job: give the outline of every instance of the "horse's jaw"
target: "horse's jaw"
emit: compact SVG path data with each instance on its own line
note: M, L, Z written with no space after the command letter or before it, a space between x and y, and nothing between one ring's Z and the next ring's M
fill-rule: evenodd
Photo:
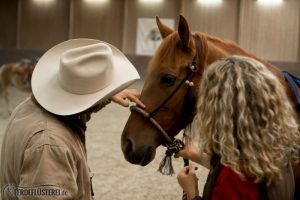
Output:
M126 124L121 137L121 146L124 157L130 163L139 165L144 166L148 165L155 157L156 153L156 148L161 145L164 140L162 136L155 127L154 127L140 116L132 113L129 118Z

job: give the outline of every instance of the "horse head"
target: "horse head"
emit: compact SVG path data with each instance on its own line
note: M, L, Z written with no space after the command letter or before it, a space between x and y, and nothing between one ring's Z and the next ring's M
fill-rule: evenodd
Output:
M134 164L138 164L144 166L151 162L155 156L156 148L161 145L166 143L166 137L172 138L177 134L191 122L194 115L195 104L198 93L198 86L203 70L206 65L207 49L207 44L206 37L199 34L192 34L189 29L188 23L183 16L180 16L178 31L174 31L162 23L157 16L156 21L163 40L148 65L147 74L141 95L141 99L147 107L143 110L139 107L140 112L132 112L127 122L122 134L122 149L125 159ZM162 131L150 122L151 120L160 125L167 136L161 133ZM145 112L144 116L140 114Z
M191 122L195 113L195 107L196 101L199 95L199 84L202 77L202 73L208 65L216 60L221 59L230 55L239 55L251 57L261 62L275 75L285 88L287 94L295 109L297 106L292 89L288 86L280 69L267 62L253 54L246 51L233 42L224 40L204 33L191 33L188 25L184 17L180 16L178 31L174 31L160 22L158 16L156 19L158 27L163 39L154 56L149 63L147 74L141 96L141 99L146 106L146 110L136 107L132 107L132 112L127 122L122 134L122 149L125 159L134 164L145 166L154 159L156 148L161 145L168 144L171 139ZM299 188L300 182L300 163L293 165L295 182L295 188ZM296 193L295 199L299 196L299 192ZM298 117L300 116L299 111L297 111Z

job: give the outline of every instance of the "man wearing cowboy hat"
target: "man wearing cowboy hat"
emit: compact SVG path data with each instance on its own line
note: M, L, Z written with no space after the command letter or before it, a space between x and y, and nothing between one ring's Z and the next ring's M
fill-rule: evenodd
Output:
M11 115L3 140L1 155L0 174L1 194L3 199L45 199L91 199L92 195L89 171L86 158L85 137L86 123L90 118L91 114L98 111L112 100L124 106L128 106L126 98L144 108L143 103L138 100L139 93L132 90L123 90L139 78L137 71L129 61L116 47L101 41L89 39L74 39L58 44L46 52L38 62L32 76L32 86L33 96L19 105Z

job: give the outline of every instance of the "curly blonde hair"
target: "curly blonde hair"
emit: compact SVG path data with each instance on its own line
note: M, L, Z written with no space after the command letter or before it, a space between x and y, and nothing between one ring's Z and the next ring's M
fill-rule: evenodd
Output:
M290 159L295 157L295 151L299 148L300 136L295 114L282 86L274 75L261 63L251 58L239 56L232 56L225 59L217 61L210 65L204 73L200 88L200 95L197 107L197 115L195 121L196 130L198 130L201 150L211 156L216 153L220 158L220 162L225 166L229 167L243 178L246 176L254 178L254 182L266 181L268 185L273 181L281 178L280 168L288 163Z

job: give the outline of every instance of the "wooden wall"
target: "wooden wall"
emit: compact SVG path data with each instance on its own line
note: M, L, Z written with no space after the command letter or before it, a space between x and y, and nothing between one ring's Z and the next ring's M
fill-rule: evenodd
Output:
M122 48L123 23L124 9L125 0L111 0L105 1L98 3L87 3L81 0L73 0L71 7L72 12L71 15L71 21L72 27L70 31L70 38L80 38L84 37L102 40L110 43L114 45L119 48Z
M41 0L37 2L33 0L19 0L19 12L18 33L17 48L24 49L46 49L56 44L68 39L69 21L69 0L63 0L47 2L48 1L41 1Z
M257 0L224 0L220 5L201 5L198 0L163 0L159 3L145 3L140 0L101 0L97 3L92 3L87 0L54 0L48 3L37 3L37 0L0 0L0 49L22 49L45 50L62 41L73 38L80 38L84 37L97 39L109 42L121 49L125 54L135 54L136 48L137 19L143 17L154 17L158 15L163 18L174 18L177 28L178 16L181 12L188 20L191 30L205 32L219 37L237 42L244 48L255 53L265 59L273 61L300 61L300 53L299 49L300 43L299 35L300 13L300 0L284 0L283 5L273 6L263 6L258 4Z
M12 49L16 48L17 28L17 26L18 0L1 0L0 3L0 49Z
M238 36L239 9L239 0L223 0L222 5L204 5L195 0L191 0L187 1L183 1L183 10L182 12L187 19L190 25L190 29L195 31L206 32L221 38L237 42Z
M274 6L265 6L261 5L256 1L243 0L241 3L240 23L239 44L243 47L252 51L268 60L293 61L297 61L299 52L299 26L300 0L285 0L282 5Z

